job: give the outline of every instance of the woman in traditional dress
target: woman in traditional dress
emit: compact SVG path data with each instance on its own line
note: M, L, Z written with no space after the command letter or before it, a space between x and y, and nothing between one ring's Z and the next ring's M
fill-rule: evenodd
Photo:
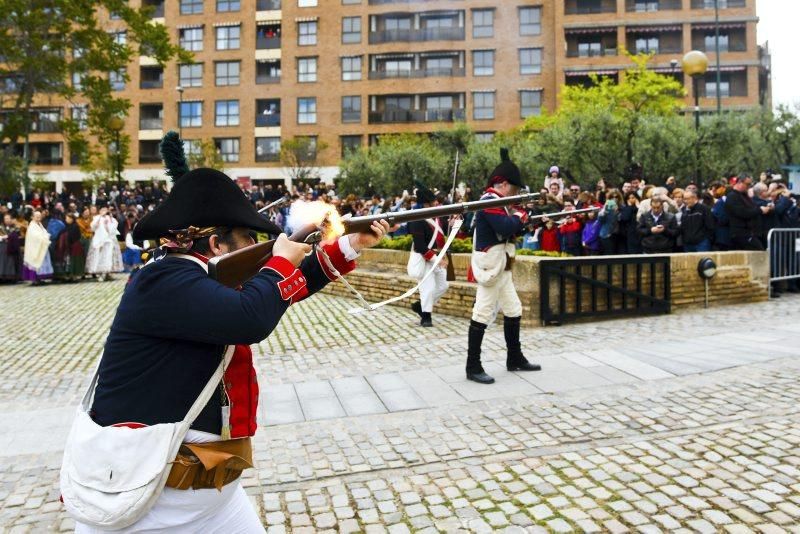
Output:
M108 208L103 207L92 222L92 229L94 233L86 260L86 271L93 274L97 274L100 281L112 279L110 273L123 271L121 251L117 238L118 232L118 222L108 214Z
M2 225L0 225L0 282L15 282L19 280L19 264L20 238L19 231L13 217L10 213L6 213L3 217Z
M34 286L43 284L43 280L52 278L53 274L53 270L49 252L50 237L47 231L42 224L42 213L37 210L34 212L26 233L24 247L23 268L22 279L28 281L32 281Z
M68 259L66 272L68 281L74 283L79 281L85 275L85 250L82 243L82 235L80 227L76 222L76 214L70 213L66 215L66 229L67 249Z

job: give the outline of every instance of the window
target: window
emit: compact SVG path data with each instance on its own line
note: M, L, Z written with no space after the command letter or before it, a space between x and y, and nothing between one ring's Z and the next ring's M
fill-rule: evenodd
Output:
M118 32L111 33L111 37L115 44L122 45L126 45L127 39L127 31L120 31Z
M302 46L311 45L317 45L317 21L310 21L308 22L298 22L298 45Z
M602 44L599 42L583 42L578 44L578 57L594 57L602 55Z
M85 105L79 105L81 106L76 106L71 109L71 119L76 122L77 126L79 130L86 130L88 122L88 107Z
M361 122L361 96L356 95L354 96L342 96L342 107L341 111L342 115L342 122L345 123Z
M203 27L198 27L196 28L185 28L179 30L179 43L181 47L188 51L203 51Z
M342 17L342 43L346 44L359 43L361 42L361 17Z
M706 34L704 38L705 50L710 51L716 51L716 38L715 34ZM719 46L720 52L729 52L729 35L720 33L719 38Z
M179 119L180 127L198 127L202 126L202 102L183 102L179 104Z
M185 139L184 142L184 147L187 159L191 159L193 157L200 157L202 154L202 150L201 141L196 139Z
M522 7L519 9L520 27L520 35L526 36L533 35L541 35L541 7Z
M217 12L239 12L241 7L240 0L217 0Z
M448 95L444 95L440 96L431 96L425 97L425 103L427 111L446 110L452 110L454 106L453 97Z
M727 98L731 96L730 85L730 81L727 76L723 74L719 86L719 94L721 98ZM706 81L705 84L706 98L716 98L717 94L717 87L716 80L711 81ZM716 77L716 72L712 74Z
M524 90L520 92L520 100L521 118L525 119L527 117L541 114L541 109L542 91L538 90Z
M298 7L315 7L319 4L317 0L298 0Z
M298 124L315 124L317 119L316 114L316 98L313 97L309 98L297 98L298 106L298 115L297 120Z
M214 141L216 149L220 156L223 162L239 162L239 138L216 138Z
M428 71L443 73L449 75L454 67L454 57L430 57L425 60L424 68Z
M478 92L473 94L473 118L476 120L486 120L495 118L495 92Z
M495 52L492 50L487 50L483 51L473 51L473 76L490 76L494 75L494 58Z
M345 5L349 5L360 4L361 2L361 0L342 0L342 4Z
M362 79L362 56L354 56L352 57L342 57L342 81L353 81Z
M317 57L311 57L309 58L298 58L298 82L317 82Z
M340 137L341 143L341 157L344 158L351 152L357 151L361 148L362 144L362 135L346 135Z
M384 30L388 31L405 30L411 30L411 18L407 17L388 17L384 19Z
M215 62L215 84L218 86L228 86L239 85L240 81L240 61L227 61L223 62Z
M658 53L659 49L659 37L643 37L635 39L635 49L637 54L642 53Z
M538 48L524 48L519 50L520 68L520 74L540 74L542 65L542 49Z
M494 9L477 9L472 11L473 17L473 38L486 38L494 36L494 28L493 24L494 20Z
M236 25L234 26L224 26L216 28L216 50L240 49L240 25Z
M280 137L263 137L255 139L255 160L258 162L278 161L280 157Z
M312 161L316 160L317 154L317 136L308 136L303 139L307 139L308 143L306 148L307 150L304 156L308 161Z
M659 3L657 0L636 0L636 1L633 7L633 11L638 12L654 12L658 11Z
M183 15L194 14L198 14L203 13L203 0L180 0L180 14Z
M179 65L179 84L183 87L198 87L202 86L202 64L189 64Z
M239 100L218 100L215 104L215 126L223 127L226 126L238 126L240 121L239 118Z
M81 73L77 72L73 72L71 77L72 81L72 85L74 89L79 91L82 90L83 86L83 76Z
M109 73L109 80L111 87L113 91L123 91L125 88L125 76L126 72L124 68Z

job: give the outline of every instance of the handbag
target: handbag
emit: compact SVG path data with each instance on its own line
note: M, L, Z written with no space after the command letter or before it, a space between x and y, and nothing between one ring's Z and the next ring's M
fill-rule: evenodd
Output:
M191 425L215 392L234 353L235 345L226 346L223 359L183 420L176 423L164 423L137 428L98 425L89 414L99 374L99 365L78 409L66 443L60 475L60 489L67 512L77 521L97 528L118 529L128 527L143 517L158 499L164 487L174 460Z

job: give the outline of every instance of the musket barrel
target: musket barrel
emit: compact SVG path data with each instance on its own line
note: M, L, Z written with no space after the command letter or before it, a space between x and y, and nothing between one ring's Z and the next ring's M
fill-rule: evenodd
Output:
M391 212L367 216L344 219L345 234L355 233L365 231L376 221L385 220L392 226L400 223L461 214L497 207L501 207L525 203L533 200L541 194L531 193L522 195L459 203L449 205L396 212Z

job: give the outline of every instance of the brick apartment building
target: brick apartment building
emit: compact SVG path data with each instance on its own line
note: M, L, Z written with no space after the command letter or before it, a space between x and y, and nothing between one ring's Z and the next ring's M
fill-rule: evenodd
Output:
M381 134L400 132L430 132L463 119L483 136L514 127L527 116L556 108L561 85L589 83L591 73L618 78L629 63L621 50L654 52L653 69L684 79L677 61L689 50L699 49L708 53L711 65L700 86L702 108L715 110L714 0L261 0L131 0L154 7L154 23L165 24L178 43L194 53L196 64L158 66L150 57L139 57L128 67L129 82L112 77L121 92L133 103L124 131L131 136L131 157L123 174L131 181L163 176L157 145L165 130L180 129L191 150L195 139L213 139L231 176L256 180L286 180L278 160L281 140L304 135L329 146L316 157L324 178L335 177L337 163L346 150L375 142ZM745 109L769 104L769 57L756 43L756 0L720 0L721 98L725 109ZM30 135L31 171L72 189L83 178L57 130L57 122L66 112L79 117L82 108L61 107L39 108L35 132ZM108 30L121 40L127 38L118 21L107 20Z

